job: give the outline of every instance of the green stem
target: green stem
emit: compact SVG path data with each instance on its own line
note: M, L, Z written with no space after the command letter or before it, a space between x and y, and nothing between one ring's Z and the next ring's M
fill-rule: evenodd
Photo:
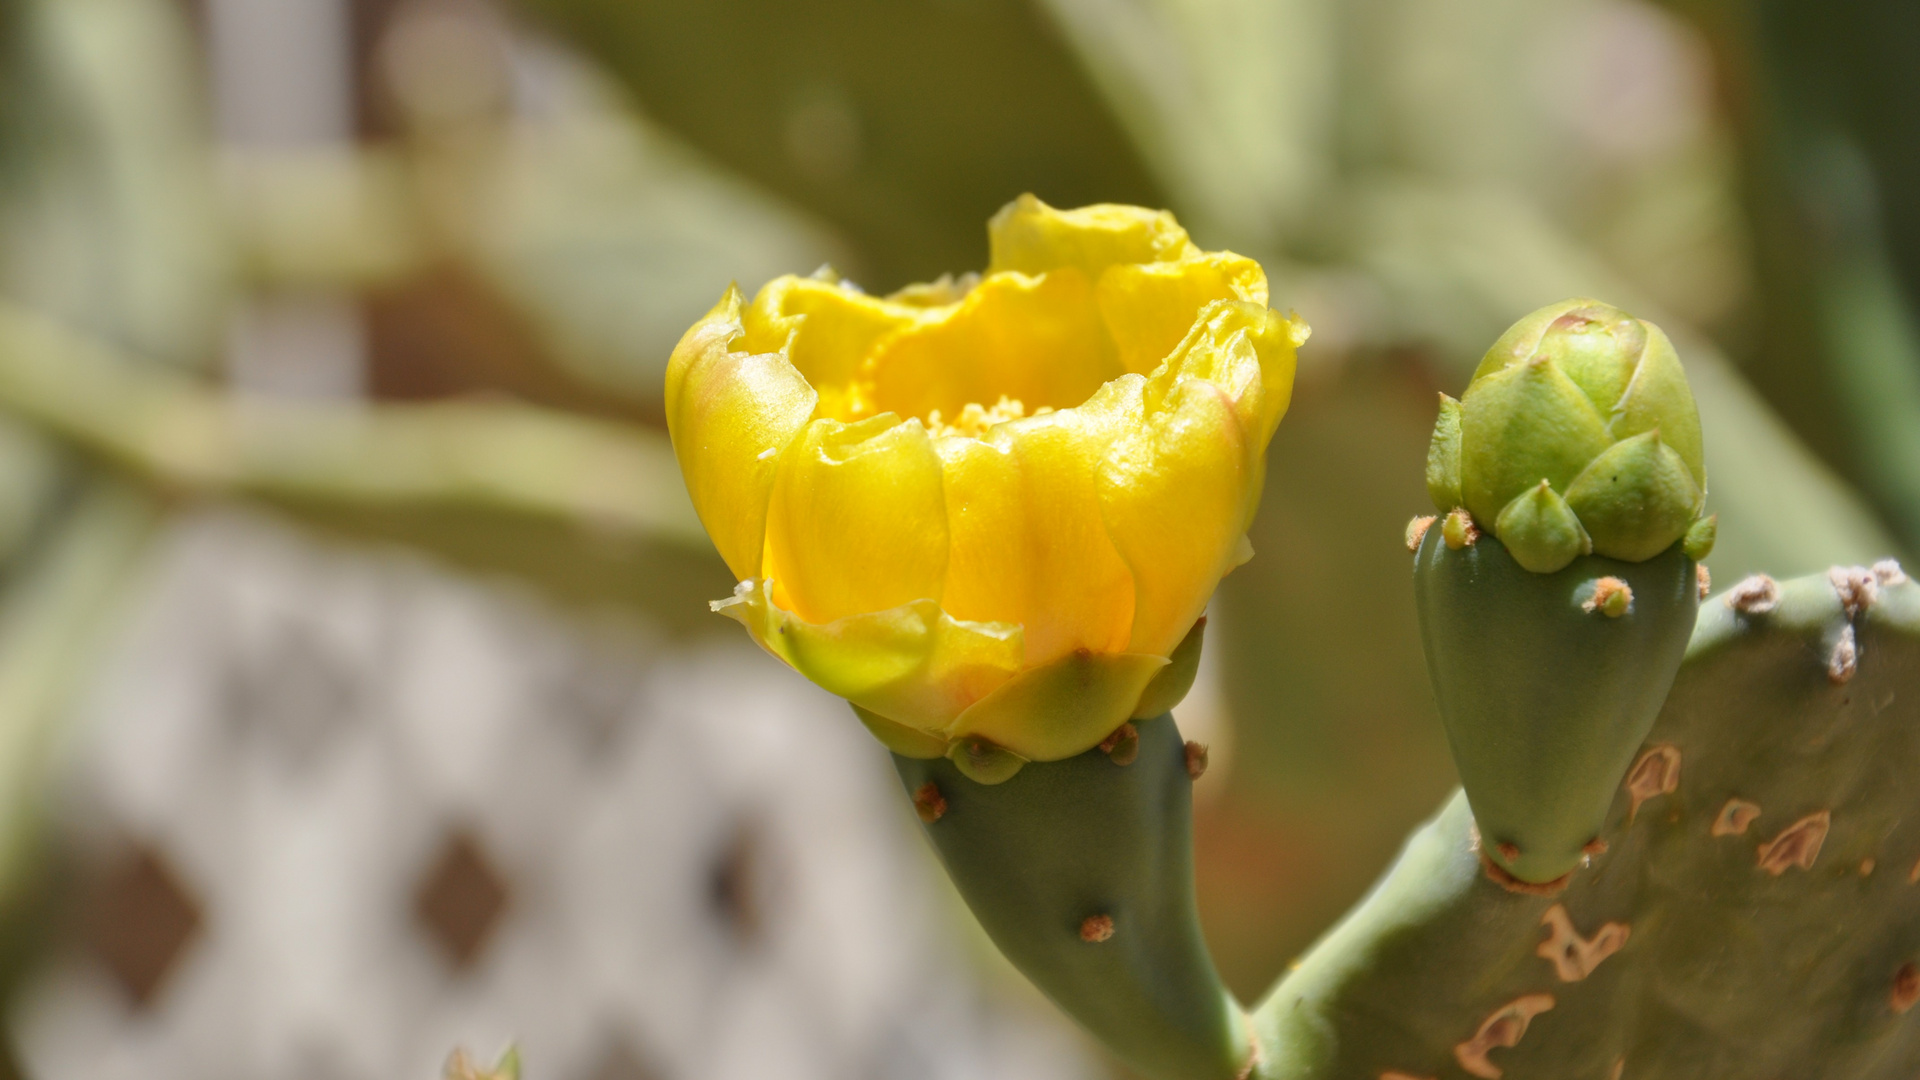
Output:
M1191 783L1184 744L1170 714L1138 723L1138 756L1125 765L1097 748L1063 761L1030 763L1007 781L990 786L968 779L947 759L894 758L901 780L918 805L927 833L965 901L999 949L1050 998L1104 1044L1145 1075L1166 1080L1227 1080L1244 1075L1251 1053L1250 1025L1216 973L1199 928L1194 897L1191 837Z

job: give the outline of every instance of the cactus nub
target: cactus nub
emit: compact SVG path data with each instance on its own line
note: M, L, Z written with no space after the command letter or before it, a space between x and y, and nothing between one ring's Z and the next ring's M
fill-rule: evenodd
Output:
M1583 597L1581 604L1582 609L1590 614L1597 611L1611 618L1618 618L1630 612L1633 596L1631 586L1617 577L1605 576L1583 585L1580 590Z
M1903 1014L1920 1002L1920 970L1911 962L1906 962L1896 972L1889 998L1889 1007L1895 1015Z
M1876 601L1878 588L1876 576L1867 568L1834 566L1829 569L1827 576L1849 619L1856 618Z
M1132 722L1124 723L1099 744L1098 750L1107 755L1114 764L1121 766L1129 765L1138 757L1139 741L1137 728Z
M1433 515L1426 515L1413 517L1406 527L1404 537L1405 544L1410 552L1417 552L1421 543L1427 531L1438 519Z
M1763 574L1756 574L1742 580L1726 595L1726 602L1734 610L1746 615L1764 615L1774 610L1779 601L1779 585L1773 578Z
M1209 748L1204 744L1191 740L1185 743L1185 757L1186 769L1190 779L1197 781L1206 773L1209 763Z
M923 823L930 824L938 821L946 813L947 804L936 783L928 781L913 792L913 801L917 815Z
M1446 546L1456 551L1473 546L1478 540L1480 533L1471 516L1464 508L1457 508L1446 515L1442 525L1442 534Z

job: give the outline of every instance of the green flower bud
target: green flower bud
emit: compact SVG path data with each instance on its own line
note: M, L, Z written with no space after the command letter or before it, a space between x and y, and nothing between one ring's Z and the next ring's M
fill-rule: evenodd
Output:
M1442 513L1463 505L1483 528L1489 527L1523 568L1549 574L1588 553L1635 563L1651 559L1686 536L1700 516L1706 486L1697 409L1673 345L1658 327L1595 300L1573 299L1538 310L1516 323L1489 349L1459 403L1444 398L1428 456L1428 492Z

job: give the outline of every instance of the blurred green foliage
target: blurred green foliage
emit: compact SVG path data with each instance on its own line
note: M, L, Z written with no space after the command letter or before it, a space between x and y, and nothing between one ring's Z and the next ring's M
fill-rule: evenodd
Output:
M696 3L608 3L601 0L528 0L525 6L577 47L598 58L629 87L648 112L725 165L833 223L855 246L857 265L845 268L882 291L985 263L984 220L1017 193L1030 190L1059 206L1110 200L1155 205L1165 201L1113 116L1081 75L1045 11L1026 0L932 0L904 4L878 0L816 0L806 3L718 0Z

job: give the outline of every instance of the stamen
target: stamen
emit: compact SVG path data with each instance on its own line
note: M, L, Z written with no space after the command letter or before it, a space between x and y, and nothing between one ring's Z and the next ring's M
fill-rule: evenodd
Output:
M935 408L927 415L926 424L933 437L956 436L979 438L995 425L1024 418L1028 415L1022 401L1002 395L992 407L984 407L978 403L967 403L951 423L945 421L942 411ZM1044 406L1034 411L1033 416L1045 415L1055 410Z

